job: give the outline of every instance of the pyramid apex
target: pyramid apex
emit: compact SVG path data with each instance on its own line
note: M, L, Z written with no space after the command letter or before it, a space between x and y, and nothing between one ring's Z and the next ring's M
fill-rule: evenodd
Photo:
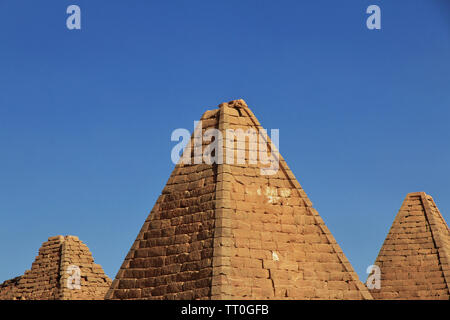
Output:
M48 238L48 241L57 241L74 240L79 240L79 238L77 236L71 235L62 236L64 235L58 235L56 236L52 236Z
M54 241L58 240L60 241L64 241L64 236L60 235L56 235L58 236L53 236L48 238L48 241Z
M407 197L414 196L426 195L426 193L422 191L418 191L420 192L411 192L407 194Z
M68 235L64 237L66 240L74 240L78 241L80 239L76 236L72 235Z
M219 108L221 108L225 106L232 107L248 108L248 106L244 100L242 99L238 99L236 100L232 100L228 102L224 103L221 103L219 106Z
M423 201L433 201L433 197L425 192L423 191L419 191L421 192L416 192L408 193L406 196L407 199L413 197L419 197L423 199Z

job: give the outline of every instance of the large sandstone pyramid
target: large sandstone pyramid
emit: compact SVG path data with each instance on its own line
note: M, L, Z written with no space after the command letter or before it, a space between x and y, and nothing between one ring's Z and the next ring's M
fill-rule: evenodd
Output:
M96 300L103 299L107 291L111 284L111 280L105 275L101 266L94 263L92 256L87 246L74 236L56 236L49 238L47 242L44 242L39 250L39 253L32 265L31 270L27 270L24 275L7 281L0 285L0 300ZM80 281L76 281L77 276Z
M194 134L183 156L195 164L178 163L125 259L105 299L371 299L370 293L360 281L337 243L283 159L279 158L279 169L271 175L264 171L270 163L261 164L262 160L250 165L250 152L256 145L248 143L234 148L234 139L218 142L218 149L210 154L225 151L237 156L238 150L245 150L245 164L231 164L227 161L221 164L194 163L202 157L196 153L194 143L198 137ZM258 121L242 99L221 104L218 109L206 111L201 119L201 133L206 133L208 129L217 129L225 136L226 131L232 129L262 129ZM203 153L208 154L208 144L203 140Z
M432 197L423 192L408 193L394 221L379 253L375 263L381 270L381 287L370 291L375 299L450 299L449 283L450 279L450 236L449 229L443 217L439 211Z

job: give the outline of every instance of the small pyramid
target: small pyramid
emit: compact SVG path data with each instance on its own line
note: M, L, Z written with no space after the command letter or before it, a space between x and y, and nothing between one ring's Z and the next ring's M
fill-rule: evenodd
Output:
M379 253L375 263L380 269L381 275L380 289L369 290L375 299L450 299L449 285L450 277L450 236L449 229L443 217L439 211L432 197L423 192L416 192L407 195L394 221Z
M22 276L6 281L0 285L0 300L99 300L104 299L104 296L111 284L111 280L105 275L101 266L94 263L91 253L86 245L74 236L56 236L48 238L48 241L43 243L39 250L39 253L32 265L31 270L27 270ZM78 282L74 279L79 278Z
M221 152L237 160L231 164L227 161L207 164L196 151L195 143L200 137L194 133L182 157L189 160L190 164L180 160L173 171L166 185L140 231L106 295L106 299L371 299L370 293L360 281L347 259L284 160L279 155L279 168L268 175L266 171L276 157L265 163L250 161L256 144L240 144L225 134L230 130L254 130L260 134L262 128L254 115L242 99L220 104L218 109L205 111L196 130L201 127L200 136L212 128L220 131L225 139L217 142L218 149L210 154ZM199 147L204 154L211 150L209 145L203 140ZM245 154L244 164L237 161L239 150ZM272 145L268 151L276 152L276 148ZM264 144L271 144L267 136Z

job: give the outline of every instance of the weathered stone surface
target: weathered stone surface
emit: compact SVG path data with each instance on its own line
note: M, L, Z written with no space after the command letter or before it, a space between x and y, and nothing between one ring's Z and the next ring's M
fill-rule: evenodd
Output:
M47 242L44 242L39 250L39 253L32 265L31 269L26 271L24 275L7 281L0 285L0 300L53 300L57 299L66 300L96 300L103 299L107 291L111 284L111 280L105 275L101 266L94 263L92 256L87 246L74 236L57 236L55 237L50 237ZM67 284L70 276L74 273L68 272L68 266L75 266L79 268L80 272L80 289L70 289Z
M381 288L370 290L375 299L413 299L417 300L426 299L450 299L449 285L450 277L449 261L450 257L450 236L449 229L443 217L439 211L432 197L423 192L416 192L407 195L392 225L374 264L381 268Z
M19 276L12 279L4 281L0 286L0 300L14 300L21 296L18 292L18 286L22 276Z
M133 244L107 295L106 299L371 299L369 292L359 279L334 239L284 160L280 156L280 168L275 175L262 175L260 169L267 166L259 162L250 165L250 143L233 149L230 141L224 141L222 150L245 150L245 164L205 164L177 164L166 185ZM242 99L221 104L218 109L206 111L202 118L203 133L212 128L220 130L225 138L226 129L262 129L258 121ZM196 159L193 149L190 154L186 153L191 160ZM208 146L203 140L203 150Z

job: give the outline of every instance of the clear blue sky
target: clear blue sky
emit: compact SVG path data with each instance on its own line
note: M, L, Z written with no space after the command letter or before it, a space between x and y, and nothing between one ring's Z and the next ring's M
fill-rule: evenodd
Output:
M433 196L446 220L450 218L450 2L445 0L363 1L210 1L70 1L0 0L0 282L18 275L30 268L39 247L49 236L75 234L89 246L97 263L113 278L174 167L170 159L172 129L191 128L205 110L232 99L244 98L265 128L280 128L280 151L363 281L366 267L372 264L407 192L424 191ZM71 4L80 5L82 12L82 31L69 31L66 27L66 7ZM382 9L382 30L373 32L366 28L366 7L377 3Z

